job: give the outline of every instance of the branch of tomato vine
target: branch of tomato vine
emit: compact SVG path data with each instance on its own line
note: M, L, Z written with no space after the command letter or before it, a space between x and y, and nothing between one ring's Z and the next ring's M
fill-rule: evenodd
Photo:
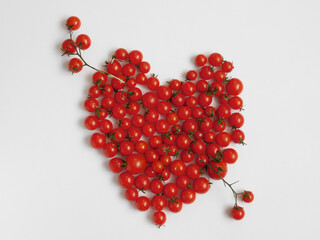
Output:
M235 182L230 184L230 183L227 182L220 174L217 170L212 167L214 166L212 166L208 163L207 163L202 160L199 160L202 162L208 167L212 169L221 179L225 185L226 185L232 190L234 198L235 198L235 205L233 206L237 207L237 199L238 195L243 194L241 191L241 193L237 193L233 188L232 185L238 182L238 181Z
M90 65L86 62L82 56L81 51L81 50L75 43L74 45L72 37L73 31L71 30L69 30L70 40L71 40L70 42L74 47L76 51L76 53L74 54L68 54L71 55L76 55L82 60L84 64L83 66L85 66L89 67L94 70L102 73L107 75L108 76L112 78L114 78L118 80L123 83L125 82L121 79L117 77L112 74L106 72L98 69Z

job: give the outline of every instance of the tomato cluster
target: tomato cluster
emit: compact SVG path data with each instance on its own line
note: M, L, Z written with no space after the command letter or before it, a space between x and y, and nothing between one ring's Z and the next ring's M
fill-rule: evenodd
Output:
M143 60L143 54L137 50L130 51L120 48L115 51L112 59L107 62L104 71L96 71L92 76L92 85L89 89L88 97L84 103L84 107L91 114L84 121L85 127L92 131L97 131L91 135L91 146L97 149L102 149L104 154L109 160L109 166L112 172L119 174L119 183L125 190L125 198L134 202L137 209L144 212L150 208L155 210L154 221L159 227L166 222L165 208L174 213L180 212L184 204L190 204L195 201L197 194L203 194L208 191L211 185L208 179L223 180L234 191L235 205L231 214L235 219L241 219L244 215L243 208L237 205L238 194L233 189L224 179L228 171L228 165L236 162L238 158L237 151L229 146L233 143L244 144L245 136L244 132L240 129L244 123L244 118L241 112L243 105L240 95L243 89L243 82L237 78L231 78L227 75L233 70L233 64L226 60L218 53L213 53L208 56L201 54L195 58L196 69L188 71L184 80L173 79L166 85L161 85L157 75L150 74L150 63ZM97 70L85 62L81 54L81 50L89 49L91 42L90 38L84 34L79 35L74 42L70 33L70 39L65 40L62 45L62 49L66 54L81 57L70 59L69 68L73 73L81 71L83 66L87 66ZM80 27L80 20L75 17L70 17L67 22L69 31L76 30ZM244 202L250 202L254 199L252 192L245 191L240 193Z

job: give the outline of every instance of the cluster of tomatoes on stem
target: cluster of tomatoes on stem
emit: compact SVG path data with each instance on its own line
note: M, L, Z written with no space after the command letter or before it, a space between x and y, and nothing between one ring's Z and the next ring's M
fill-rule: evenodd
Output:
M162 226L166 221L165 207L175 213L180 212L184 204L190 204L195 201L197 194L205 194L209 189L212 183L207 179L222 180L231 190L235 200L231 213L232 218L239 220L243 218L245 214L243 208L238 205L238 196L245 202L253 202L254 196L251 191L236 192L233 187L233 183L228 183L225 179L229 164L234 164L238 158L237 152L228 145L232 143L244 144L245 136L244 132L240 129L244 123L244 116L240 113L244 103L239 95L243 89L243 84L239 79L227 77L233 69L233 63L225 61L219 53L212 53L208 57L200 53L195 59L197 69L188 71L183 81L173 79L166 85L161 85L158 77L154 74L147 75L150 71L150 63L143 60L143 55L139 50L128 51L122 48L116 50L111 60L106 62L105 70L99 70L86 62L82 55L82 51L88 49L92 43L88 35L81 34L73 41L73 30L79 29L81 23L79 18L73 16L68 19L66 25L71 36L62 43L62 51L69 56L78 56L69 60L69 70L73 73L80 72L85 65L96 71L91 78L93 83L83 107L92 114L85 119L85 127L90 130L97 130L91 137L91 146L102 151L109 160L109 166L112 172L119 173L119 184L126 189L125 196L129 201L133 201L138 210L145 211L151 207L155 210L154 215L155 225ZM113 122L106 118L113 117ZM143 88L148 90L142 92Z

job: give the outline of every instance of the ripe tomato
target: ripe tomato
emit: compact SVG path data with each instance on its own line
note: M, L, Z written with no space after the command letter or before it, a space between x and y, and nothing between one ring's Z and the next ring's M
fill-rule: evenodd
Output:
M140 71L140 72L144 73L148 73L149 72L151 67L149 63L145 61L142 61L139 65L139 67L138 67Z
M181 160L174 160L176 161L172 161L170 165L170 169L171 173L175 174L177 176L183 175L185 173L186 169L186 167L185 163Z
M238 129L236 130L234 130L231 134L231 138L233 142L237 143L244 144L245 136L244 132Z
M157 175L156 172L154 172L151 166L148 166L145 171L146 175L150 178L152 178L156 176Z
M206 149L206 152L209 157L215 158L217 154L220 149L220 146L219 145L215 143L212 143L208 145Z
M225 119L229 118L229 117L231 114L231 109L229 105L227 104L221 104L217 110L216 112L218 117L222 118L220 119Z
M247 203L251 203L254 199L254 194L250 191L244 191L242 195L242 200Z
M235 163L236 162L238 158L238 154L237 154L236 150L235 150L231 148L226 148L228 149L223 150L222 155L223 155L223 159L226 163L231 164Z
M143 58L143 54L139 51L138 50L135 50L131 51L128 55L128 56L130 63L135 64L133 65L137 65L140 64Z
M153 77L153 76L149 78L148 79L146 83L147 83L147 87L151 90L157 90L157 87L158 89L160 83L158 78L157 77Z
M212 78L213 78L214 71L213 68L212 68L209 66L203 66L200 71L200 73L199 73L201 78L204 80L208 80Z
M121 159L117 157L116 158L112 158L109 162L109 167L112 172L116 173L120 173L123 169L123 165L124 161Z
M226 124L224 120L220 119L216 120L213 122L213 130L217 132L223 132L226 128Z
M180 149L185 149L189 147L191 143L191 140L189 136L185 134L179 134L176 138L176 146Z
M132 125L136 127L140 127L139 128L143 126L145 124L145 120L144 116L141 115L141 114L137 114L133 116L131 120Z
M147 149L145 153L145 157L147 162L152 163L159 160L159 155L156 150L152 149Z
M101 94L101 90L98 88L100 87L98 87L94 85L95 86L90 87L89 92L89 96L93 98L98 98Z
M84 34L80 34L76 39L76 43L79 48L83 50L85 50L89 48L91 44L91 40L88 35Z
M170 178L171 174L169 170L167 168L163 168L165 169L160 173L157 173L157 176L158 174L160 180L165 181L166 181Z
M110 158L115 156L117 154L118 150L116 144L112 142L109 142L105 144L103 148L103 151L106 157Z
M176 91L180 89L181 85L181 82L179 80L175 79L174 79L170 81L169 86L171 89Z
M182 201L178 198L174 199L176 200L170 200L168 204L168 207L170 211L176 213L181 211L183 205Z
M201 154L197 156L196 160L196 164L200 167L201 167L201 168L206 166L206 164L204 164L209 162L209 156L206 154Z
M146 142L142 140L138 141L135 143L135 151L138 153L145 153L146 149L147 151L148 146Z
M142 102L145 108L153 108L157 106L158 102L158 97L155 93L151 92L149 92L145 93L142 97Z
M138 174L142 173L145 169L147 164L146 160L144 156L140 154L130 154L126 159L126 164L127 162L126 169L129 173L135 174Z
M68 18L66 23L66 27L67 26L69 30L78 30L80 28L81 24L81 22L79 18L75 16L72 16Z
M138 75L137 73L136 80L137 84L144 85L145 85L148 78L147 77L144 73L139 73Z
M92 77L92 80L95 85L99 87L101 86L105 86L107 82L108 77L107 75L100 72L95 72Z
M115 53L115 58L119 60L127 60L128 56L128 54L127 50L123 49L124 48L120 48L116 50Z
M232 63L230 62L227 61L223 62L223 63L221 67L223 71L228 73L232 71L234 67Z
M166 206L167 205L167 201L165 197L160 195L156 195L152 198L151 202L151 206L156 210L159 211L163 210Z
M149 112L148 110L145 116L145 120L150 123L156 123L158 121L159 117L159 113L154 109L150 109Z
M85 127L89 130L94 130L98 127L99 123L99 119L95 116L88 116L85 120Z
M213 120L211 118L207 117L206 117L199 122L201 122L199 128L201 131L206 132L212 129L213 125Z
M121 65L117 60L113 60L107 64L107 69L106 69L108 73L116 76L120 74L121 70Z
M153 135L155 136L150 137L148 142L150 147L154 149L161 145L163 142L162 143L162 138L159 136Z
M196 119L198 119L202 118L204 114L204 110L203 109L199 107L196 107L192 109L192 117Z
M155 128L153 124L147 123L145 124L144 124L142 128L142 132L146 137L150 137L154 135L155 131Z
M190 108L186 106L182 106L180 107L179 107L177 112L179 119L185 120L191 117L192 112Z
M150 184L150 188L151 192L155 193L153 194L158 194L162 193L163 189L163 183L162 181L158 179L154 179Z
M176 183L177 187L181 189L185 189L190 183L190 179L186 176L184 175L180 175L182 176L178 176L176 179Z
M187 80L191 80L192 81L196 79L197 77L197 72L193 70L191 70L187 72L186 77Z
M150 202L149 198L145 197L146 196L143 196L139 197L136 201L136 208L141 211L146 211L148 210L150 206Z
M198 56L197 54L195 61L196 65L200 67L205 65L207 62L207 57L205 55L201 54L199 54Z
M165 185L164 186L163 191L164 195L168 198L173 198L171 197L175 198L178 194L179 190L177 186L173 183L169 183Z
M134 150L134 144L130 141L122 141L119 146L119 150L120 154L124 155L125 156L132 154L132 153Z
M165 224L166 220L166 215L165 213L161 211L158 211L154 213L153 218L154 223L159 227L160 227Z
M219 70L215 72L214 75L214 80L217 82L221 82L225 80L226 78L226 73L224 72L225 71Z
M208 180L207 179L203 177L200 177L196 179L195 180L193 183L193 188L196 193L203 194L207 192L208 192L209 188L210 188L210 184Z
M116 128L112 129L112 130L109 135L109 139L114 142L119 142L117 143L124 141L125 137L125 132L120 128Z
M170 155L168 156L161 156L160 159L161 163L162 162L165 167L169 166L171 162L171 156ZM169 147L168 147L169 149L171 148ZM169 155L169 152L168 153Z
M140 109L140 107L138 103L136 102L131 102L126 106L127 110L127 113L131 115L134 115L138 113Z
M74 54L76 52L75 45L74 41L70 39L66 39L62 44L62 48L61 46L62 51L63 51L68 54Z
M226 88L227 93L229 93L231 95L238 95L242 92L243 88L243 84L242 83L239 79L235 78L233 78L227 83Z
M165 101L169 100L172 95L172 91L170 87L165 85L163 85L158 87L157 92L158 98Z
M194 157L194 153L191 151L187 149L186 149L182 151L180 156L182 161L186 163L188 163L192 161L193 161Z
M229 104L232 109L236 109L237 110L242 108L243 107L243 103L242 99L238 96L233 96L235 97L231 97L229 100Z
M213 53L209 56L208 60L211 65L215 67L219 67L222 63L223 62L223 58L221 54L217 53Z
M117 119L121 119L125 117L126 113L126 108L124 106L120 105L114 105L112 108L112 116Z
M237 112L232 114L231 114L229 118L228 117L229 122L233 129L234 128L239 128L243 126L244 122L244 118L242 114Z
M223 94L224 90L224 85L220 82L213 82L210 86L210 93L216 96L219 96Z
M191 82L187 81L189 82L184 82L181 86L182 95L183 93L186 96L190 96L194 94L196 90L196 87L194 83L192 82Z
M118 128L119 127L124 130L129 130L127 129L131 128L131 120L127 118L122 118L124 119L120 119L118 124Z
M98 133L94 133L91 137L91 143L92 147L97 148L95 149L99 149L101 148L105 145L106 141L106 137L102 134Z
M132 187L130 188L128 188L125 193L125 196L127 200L132 201L136 201L138 197L139 194L138 193L137 189Z
M213 99L212 96L206 93L200 93L200 95L198 97L198 102L201 107L207 107L211 104Z
M201 140L197 140L195 141L191 144L191 148L194 153L196 154L200 154L204 152L205 151L205 147L206 147L204 142Z
M69 69L72 73L76 73L80 72L83 68L83 63L80 59L76 58L72 58L69 62L69 66L68 64Z
M115 101L113 97L111 96L108 96L104 97L101 101L101 105L106 109L108 110L113 108L112 107L115 105Z
M220 132L216 135L216 139L215 140L218 145L222 147L226 147L230 144L231 140L231 137L229 133L225 132Z
M157 173L159 173L163 171L164 167L164 166L163 162L159 160L160 161L154 161L152 164L152 169Z
M178 93L176 94L171 97L171 101L174 106L180 107L184 105L185 101L185 97L182 93Z
M124 172L120 174L118 178L119 183L122 187L126 188L130 188L132 187L134 183L134 179L133 175L127 172Z
M226 163L223 160L219 162L211 161L209 161L209 164L211 167L208 166L207 169L208 174L211 178L216 180L220 180L220 179L225 177L227 173L228 168Z
M200 177L200 167L196 164L190 164L186 169L186 176L190 178L191 179L196 179Z
M122 74L127 77L130 77L134 75L136 71L136 69L134 65L130 63L126 64L122 67Z
M231 211L231 215L235 220L239 220L243 219L244 215L245 217L245 212L243 208L239 206L235 206Z
M183 203L190 204L194 202L196 198L196 192L193 190L189 188L187 188L183 190L180 195L180 198Z
M150 181L147 175L143 174L140 175L135 178L135 187L140 190L143 191L149 189L150 183Z

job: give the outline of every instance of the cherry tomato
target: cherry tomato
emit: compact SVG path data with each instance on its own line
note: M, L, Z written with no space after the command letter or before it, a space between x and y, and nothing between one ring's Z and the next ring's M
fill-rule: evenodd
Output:
M233 142L237 143L244 144L245 136L244 132L238 129L236 130L234 130L231 134L231 138Z
M234 67L232 63L227 61L225 61L224 63L223 61L221 68L223 71L228 73L232 71Z
M209 164L211 167L208 166L207 169L208 174L211 178L216 180L220 180L226 176L228 168L226 163L223 160L219 162L211 161L209 161Z
M141 211L146 211L148 210L150 206L150 202L149 198L145 197L146 196L143 196L139 197L136 201L136 208Z
M200 167L196 164L190 164L186 169L186 176L187 176L191 179L196 179L200 177Z
M160 161L154 161L152 164L152 169L157 173L159 173L163 171L164 167L164 166L163 162L159 160Z
M85 50L89 48L91 44L91 40L89 36L85 34L80 34L76 39L76 43L79 48L83 50Z
M185 189L190 183L190 178L186 177L188 176L182 175L180 177L179 175L176 179L176 183L177 187L181 189Z
M165 197L160 195L156 195L152 198L151 202L151 206L156 210L159 211L163 210L166 206L167 205L167 201Z
M151 92L149 92L145 93L142 97L142 102L145 108L153 108L157 106L158 102L158 97L155 93Z
M155 131L155 128L153 124L147 123L145 124L144 124L142 128L142 132L146 137L150 137L154 135Z
M229 104L232 109L236 109L237 110L242 108L243 107L243 103L242 99L238 96L233 96L235 97L231 97L229 100Z
M190 96L194 94L196 90L196 87L194 83L192 82L191 82L187 81L189 82L184 82L181 86L182 95L183 93L186 96Z
M171 101L174 106L180 107L184 105L185 101L185 97L182 93L178 93L176 94L171 97Z
M166 215L165 213L161 211L158 211L154 213L153 218L154 223L159 227L160 227L165 224L166 220Z
M201 140L197 140L195 141L191 144L191 148L194 153L196 154L200 154L204 152L205 151L205 147L206 147L204 142Z
M147 162L152 163L159 160L159 155L156 150L152 149L147 149L145 153L145 157Z
M243 219L244 215L245 217L245 212L243 208L239 206L235 206L231 211L231 215L235 220L239 220Z
M117 75L120 74L121 70L121 65L117 60L113 60L107 64L107 72L113 75Z
M80 72L83 68L83 63L80 59L76 58L72 58L69 62L68 69L69 67L69 69L72 73L76 73Z
M176 139L176 146L180 149L185 149L189 147L191 143L191 140L189 136L185 134L181 134L177 136Z
M213 68L212 68L209 66L203 66L200 71L199 73L200 77L204 80L208 80L212 78L213 78L214 71Z
M136 65L140 64L143 58L143 54L139 51L138 50L135 50L131 51L128 55L129 60L132 64Z
M229 117L231 114L231 109L228 104L224 104L220 105L216 112L218 117L222 118L220 119L225 119L229 118Z
M200 177L196 179L195 180L193 183L193 188L196 193L203 194L207 192L208 192L209 188L210 188L210 184L208 180L207 179L203 177Z
M168 198L173 198L171 197L175 198L178 194L179 189L178 188L174 183L169 183L165 185L164 186L163 191L164 195Z
M146 83L147 83L147 87L151 90L157 90L157 87L158 89L160 83L158 78L157 77L153 77L153 76L149 78L148 79Z
M145 61L141 61L143 62L140 62L139 67L140 72L144 73L148 73L149 72L151 67L149 63Z
M158 174L160 180L164 181L168 181L166 180L170 179L171 174L169 170L167 168L163 168L165 169L160 173L157 173L157 176Z
M101 104L104 108L110 110L108 109L113 109L111 108L115 105L115 101L113 97L111 96L107 96L105 97L101 100Z
M197 72L193 70L191 70L187 72L186 77L187 80L191 80L192 81L196 79L197 77Z
M169 210L172 212L176 213L181 211L183 205L182 201L178 198L177 198L174 200L169 201L168 206Z
M163 142L162 143L162 138L159 136L153 135L155 136L150 137L148 142L150 147L154 149L161 145Z
M177 176L183 175L185 173L186 169L186 167L185 163L181 160L174 160L176 161L172 161L170 165L170 169L171 173L175 174Z
M127 60L128 56L128 54L127 50L123 49L124 48L120 48L116 50L115 53L115 58L119 60Z
M122 141L119 146L119 150L120 154L124 155L125 156L132 154L132 153L134 150L134 144L130 141Z
M116 144L112 142L109 142L105 144L103 148L103 151L106 157L110 158L115 156L117 154L118 150Z
M187 188L183 190L180 195L180 198L183 203L190 204L194 202L196 198L196 193L193 189Z
M129 63L127 64L125 64L122 68L122 74L127 77L130 77L134 75L136 70L135 66L133 64Z
M230 124L233 128L239 128L243 126L244 122L244 118L242 114L240 113L233 113L233 115L232 113L228 119Z
M138 75L137 73L136 80L137 84L144 85L146 84L148 78L147 77L144 73L139 73Z
M112 116L117 119L121 119L125 117L126 113L126 108L124 106L120 105L114 105L112 108Z
M169 100L172 95L172 91L171 88L165 85L161 85L163 86L159 86L157 90L157 94L159 99L166 101Z
M129 130L127 129L131 128L131 120L127 118L122 118L124 119L120 119L118 124L118 128L119 127L124 130Z
M223 150L222 155L223 155L223 159L226 163L231 164L235 163L236 162L238 158L238 154L237 154L236 150L235 150L231 148L226 148L228 149Z
M220 132L216 135L216 139L215 140L218 145L222 147L226 147L230 144L231 140L231 137L229 133L225 132Z
M220 146L219 145L215 143L212 143L208 145L206 149L206 152L209 157L215 158L217 154L217 153L220 149Z
M126 159L126 164L127 162L126 169L129 173L135 174L139 174L141 173L145 170L147 163L147 162L144 156L140 154L130 154Z
M243 88L243 84L242 83L239 79L235 78L233 78L227 83L226 88L227 93L229 93L231 95L238 95L242 92Z
M147 175L143 174L140 175L135 178L135 187L140 190L143 191L149 189L150 183L150 181Z
M98 133L94 133L91 137L91 143L92 147L97 148L95 149L99 149L101 148L105 145L106 141L106 137L102 134Z
M192 112L190 108L186 106L182 106L180 107L179 107L177 112L179 119L185 120L191 117Z
M112 172L116 173L120 173L123 169L123 165L124 161L117 157L113 158L109 161L109 167Z
M194 153L191 151L187 149L186 149L182 151L180 156L182 161L186 163L188 163L192 161L193 161L194 157Z
M145 116L145 120L150 123L156 123L158 121L159 117L159 113L154 109L150 109Z
M101 86L105 86L107 82L108 77L107 75L100 72L95 72L92 77L92 80L95 85L99 87Z
M132 187L134 183L134 179L133 175L127 172L124 172L120 174L118 178L119 183L122 187L126 188L130 188Z
M75 45L74 41L70 39L66 39L62 44L62 48L61 46L62 51L63 51L67 54L74 54L76 52Z
M151 192L153 192L155 194L160 194L163 190L163 183L162 181L158 179L154 179L150 184L150 188Z
M140 109L140 107L138 103L136 102L131 102L126 106L127 110L127 113L131 115L134 115L138 113Z
M169 102L165 101L159 101L157 106L156 108L159 113L159 114L163 115L167 115L171 110L171 104Z
M176 91L180 89L181 85L181 82L179 80L175 79L174 79L170 81L169 86L171 89Z
M125 196L127 200L132 201L136 201L138 197L139 194L138 193L137 189L132 187L130 188L128 188L125 193Z
M81 22L79 18L75 16L72 16L68 18L66 23L66 27L67 26L69 30L78 30L80 28L81 24Z
M206 166L206 164L204 164L209 162L209 156L205 154L201 154L197 156L196 160L196 164L200 167L201 167L201 168Z
M207 62L207 57L205 55L201 54L199 54L198 56L197 54L195 61L196 65L200 67L205 65Z
M89 130L94 130L98 127L99 123L99 119L95 116L88 116L85 120L85 127Z
M223 58L221 54L217 53L213 53L209 56L208 60L211 65L215 67L219 67L222 63L223 62Z
M254 199L254 194L250 191L244 191L242 195L242 200L247 203L251 203Z
M147 151L148 146L146 142L142 140L138 141L135 143L135 151L138 153L145 153L146 149Z

